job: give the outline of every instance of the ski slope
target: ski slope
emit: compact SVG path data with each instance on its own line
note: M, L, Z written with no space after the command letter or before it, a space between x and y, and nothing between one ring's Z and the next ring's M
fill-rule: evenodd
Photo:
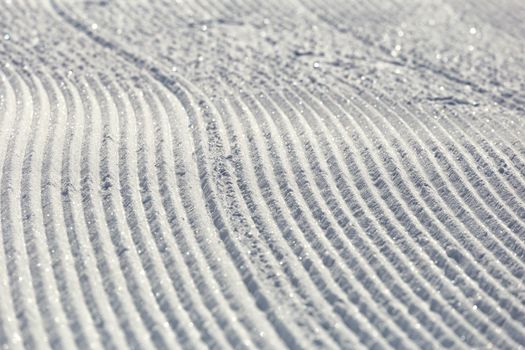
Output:
M4 349L440 349L521 349L525 343L525 3L518 0L348 0L151 0L1 0L0 5L0 346Z

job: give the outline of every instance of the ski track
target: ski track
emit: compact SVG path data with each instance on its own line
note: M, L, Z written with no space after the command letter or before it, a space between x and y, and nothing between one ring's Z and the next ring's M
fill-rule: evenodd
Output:
M239 0L145 1L0 0L0 348L5 349L151 349L253 349L442 349L521 349L525 343L525 94L523 3L515 0L495 1L410 0L404 1Z

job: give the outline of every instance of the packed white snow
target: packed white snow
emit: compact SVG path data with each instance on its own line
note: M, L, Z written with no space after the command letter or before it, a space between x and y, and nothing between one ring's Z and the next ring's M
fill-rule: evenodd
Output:
M85 0L3 0L0 4L0 346L4 349L151 349L286 349L520 349L525 343L525 2L518 0L265 0Z

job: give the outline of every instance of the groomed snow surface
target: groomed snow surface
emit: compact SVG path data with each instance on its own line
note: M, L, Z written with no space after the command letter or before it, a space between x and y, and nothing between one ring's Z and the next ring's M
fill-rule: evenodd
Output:
M93 0L2 0L0 7L0 346L4 349L180 349L444 349L518 349L525 345L525 5L522 0L262 0Z

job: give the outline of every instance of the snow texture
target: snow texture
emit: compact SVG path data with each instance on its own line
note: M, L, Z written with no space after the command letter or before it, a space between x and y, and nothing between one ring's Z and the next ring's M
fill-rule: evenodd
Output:
M518 349L525 345L525 5L522 0L98 0L0 0L0 349L202 349Z

